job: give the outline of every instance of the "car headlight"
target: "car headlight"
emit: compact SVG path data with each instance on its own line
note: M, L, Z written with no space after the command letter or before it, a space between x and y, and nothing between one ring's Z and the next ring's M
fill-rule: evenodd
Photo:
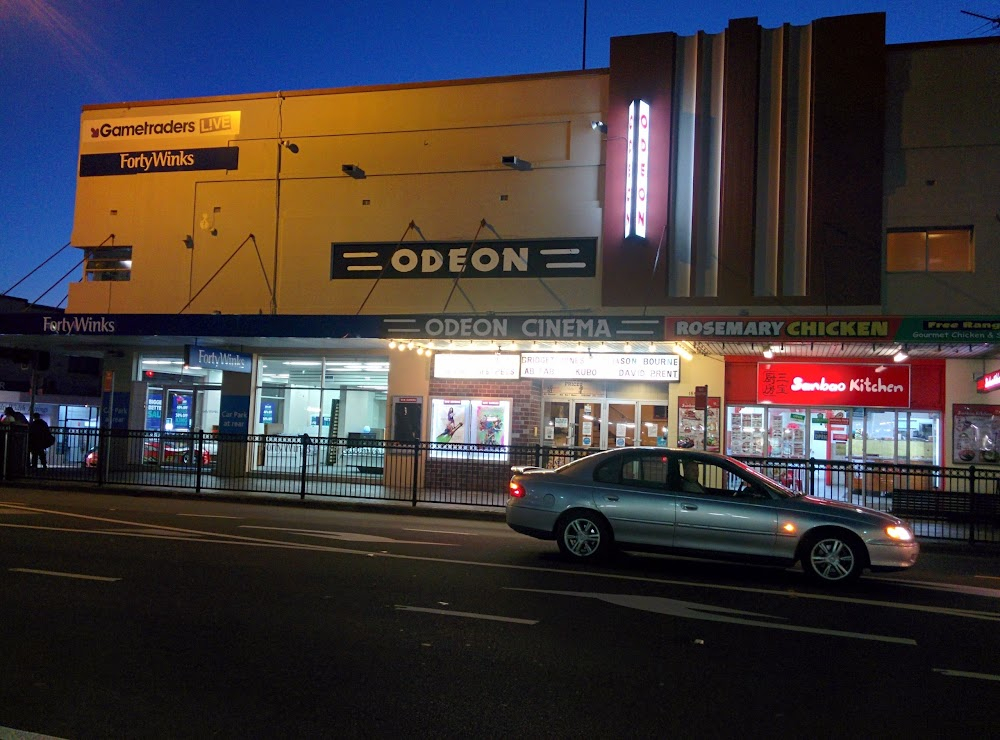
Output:
M913 535L911 531L905 527L896 525L886 527L885 531L886 535L891 539L898 541L910 541L913 539Z

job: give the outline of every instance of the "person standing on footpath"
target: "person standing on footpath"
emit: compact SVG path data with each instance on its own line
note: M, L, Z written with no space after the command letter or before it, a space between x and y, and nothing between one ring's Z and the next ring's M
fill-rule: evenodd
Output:
M28 445L30 457L30 467L37 468L40 461L42 469L47 468L47 448L53 445L55 440L48 424L43 420L38 412L34 412L28 427Z

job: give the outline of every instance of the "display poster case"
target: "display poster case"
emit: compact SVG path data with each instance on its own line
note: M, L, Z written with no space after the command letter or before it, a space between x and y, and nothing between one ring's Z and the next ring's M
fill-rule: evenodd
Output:
M960 464L982 464L995 465L1000 464L1000 451L998 451L998 436L1000 436L1000 405L983 405L953 404L953 462Z
M720 446L721 399L717 397L708 397L707 402L707 408L703 410L695 408L695 398L691 396L678 398L677 447L684 448L720 452Z
M435 443L429 453L431 458L451 458L466 457L469 451L467 445L472 445L502 448L488 458L492 462L507 460L506 448L509 443L509 423L512 405L512 399L483 399L431 398L430 437Z
M765 440L764 417L763 409L759 407L731 407L729 415L728 424L730 443L729 452L734 455L749 456L765 456Z

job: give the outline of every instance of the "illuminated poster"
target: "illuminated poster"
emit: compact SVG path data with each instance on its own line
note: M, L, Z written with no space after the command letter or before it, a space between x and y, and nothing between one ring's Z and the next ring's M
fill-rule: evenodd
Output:
M438 443L463 443L467 441L466 421L469 401L465 400L441 399L432 399L431 438Z
M476 443L487 445L507 445L507 423L508 401L474 401L476 417Z

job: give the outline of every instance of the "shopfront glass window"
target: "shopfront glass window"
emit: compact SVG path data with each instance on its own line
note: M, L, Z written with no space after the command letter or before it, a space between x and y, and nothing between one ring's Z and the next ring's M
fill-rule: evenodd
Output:
M222 371L189 366L180 357L163 355L140 355L138 380L145 386L145 413L143 425L144 430L166 433L179 432L199 432L213 433L218 431L221 393Z
M329 358L310 356L264 356L259 359L257 396L253 432L258 434L299 436L306 433L312 438L342 438L360 440L385 439L386 399L388 384L388 360L383 357L343 357Z
M768 408L767 428L769 452L767 456L786 458L802 458L807 457L805 439L807 414L805 408Z
M896 417L896 412L869 409L866 413L865 424L865 460L869 462L886 462L891 463L897 461L897 449L898 433Z

